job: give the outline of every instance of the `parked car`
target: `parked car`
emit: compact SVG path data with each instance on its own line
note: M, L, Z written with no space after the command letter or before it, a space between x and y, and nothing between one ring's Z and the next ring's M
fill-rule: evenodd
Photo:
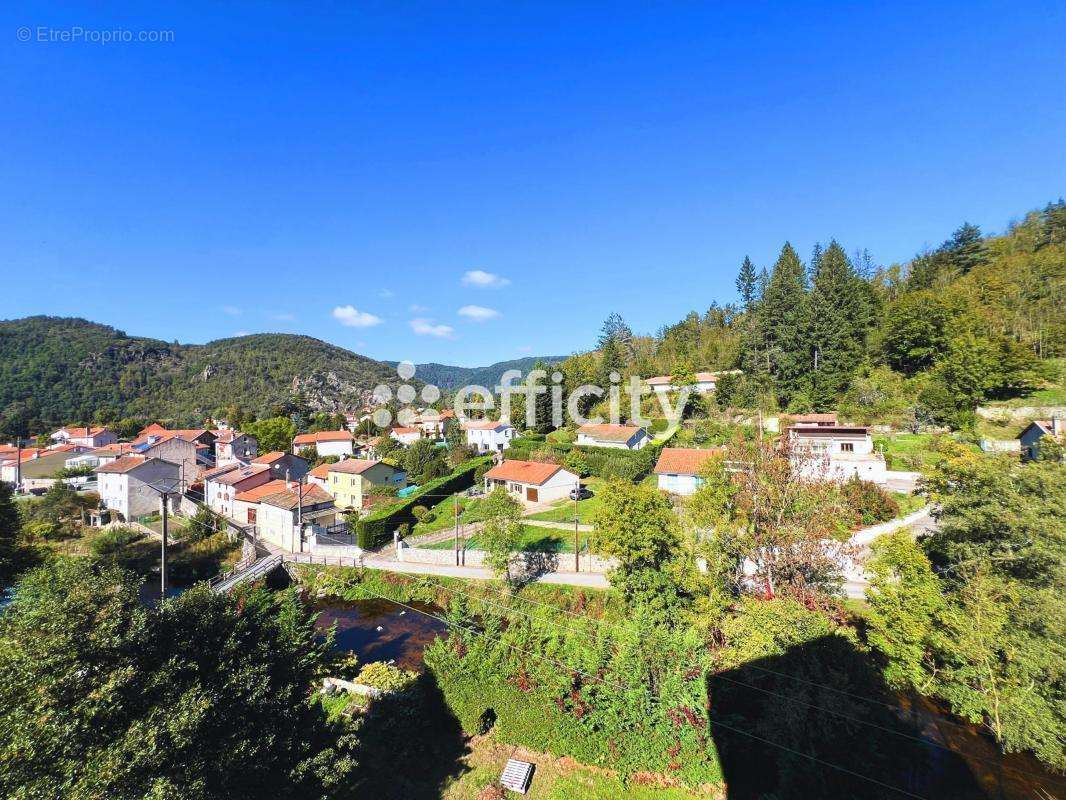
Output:
M593 496L592 491L582 486L569 491L569 498L572 500L582 500L590 498Z

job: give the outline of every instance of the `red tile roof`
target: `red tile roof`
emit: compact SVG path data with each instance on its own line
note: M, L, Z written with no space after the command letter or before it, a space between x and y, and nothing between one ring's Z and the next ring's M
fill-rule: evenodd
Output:
M713 457L723 455L726 450L722 447L707 449L679 448L663 448L654 469L654 474L671 474L694 475L698 474L701 468Z
M252 459L251 463L255 463L270 464L286 456L286 453L279 451L272 451L256 457Z
M539 462L516 460L506 460L485 473L485 477L490 479L508 481L536 485L542 485L563 468L559 465Z
M242 466L212 478L213 482L225 485L233 486L268 470L271 468L267 465L254 465Z
M399 434L422 433L420 428L404 426L396 426L391 429L391 432Z
M327 478L329 469L328 468L333 465L326 463L322 463L309 471L309 475L323 480Z
M861 426L821 425L816 426L812 425L786 426L785 431L802 437L819 436L825 436L837 434L869 434L870 430L869 427Z
M69 438L84 438L97 436L108 431L107 427L101 426L95 427L65 427L60 429L55 433L66 432Z
M836 425L838 417L836 412L830 412L828 413L794 414L784 416L783 420L788 424L794 425L798 423L817 424Z
M262 496L259 502L285 509L296 509L300 504L300 499L295 490L286 488L281 491ZM327 492L316 484L304 484L302 491L302 505L307 506L333 502L333 497Z
M288 490L289 483L281 479L278 479L247 490L240 492L235 495L236 500L253 503L258 503L263 497Z
M379 464L384 463L378 460L360 459L349 458L332 464L325 465L328 467L328 472L334 472L348 474L360 474Z
M313 445L321 442L344 441L351 441L355 439L353 435L350 431L344 430L339 431L323 431L312 433L298 434L293 441L294 446L307 445Z
M643 429L635 426L608 424L588 424L578 427L577 432L598 440L607 441L626 442Z
M100 466L95 469L95 473L109 473L124 474L144 464L148 459L140 455L129 455L117 459L105 465Z

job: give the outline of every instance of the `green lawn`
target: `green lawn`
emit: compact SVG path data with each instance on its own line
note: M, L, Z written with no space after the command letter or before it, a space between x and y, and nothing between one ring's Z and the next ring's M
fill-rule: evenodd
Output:
M898 503L900 508L899 517L904 517L923 507L927 502L926 498L920 496L902 492L893 492L892 494Z
M602 493L606 485L606 481L596 477L590 477L582 481L583 486L593 492L592 497L576 503L579 522L583 524L591 524L593 515L599 507L602 501ZM573 500L566 499L554 502L553 507L548 510L529 515L528 519L558 522L574 522L575 504Z
M934 465L943 459L943 455L935 450L936 434L920 434L900 433L887 435L878 435L874 437L874 446L877 451L883 449L888 470L919 471Z
M470 742L470 752L463 760L466 771L459 777L451 780L439 795L444 800L478 800L496 796L519 797L506 791L503 795L490 794L492 786L497 785L504 763L514 753L515 758L528 759L537 765L529 792L523 796L529 800L686 800L719 796L693 792L679 788L659 788L655 786L643 786L632 780L627 786L618 776L604 770L586 766L569 759L561 759L545 754L519 750L516 754L510 745L495 742L489 737L477 737Z
M455 501L453 497L442 498L436 505L430 507L431 521L418 523L414 526L411 535L416 536L437 532L454 527L454 509ZM478 508L481 502L481 498L461 497L459 499L462 510L460 514L460 523L466 523L479 521Z
M574 534L572 530L555 529L528 525L523 525L519 550L529 552L574 552ZM446 550L454 548L454 540L449 539L444 541L426 545L426 549L439 549ZM460 537L460 545L465 545L467 549L479 549L477 534L467 539ZM589 533L583 531L579 533L582 550L587 548Z

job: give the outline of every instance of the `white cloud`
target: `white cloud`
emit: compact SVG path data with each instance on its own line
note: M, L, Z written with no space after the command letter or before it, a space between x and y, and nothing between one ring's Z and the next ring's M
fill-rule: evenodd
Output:
M464 273L462 279L462 283L466 285L481 287L498 288L506 286L510 284L510 280L496 274L480 270L472 270Z
M451 336L454 331L452 327L442 324L434 324L433 321L425 318L418 318L410 320L410 325L414 333L421 335L426 335L441 338L446 338Z
M334 307L331 315L343 325L348 327L363 328L368 328L381 324L383 320L379 317L371 313L359 311L351 305Z
M222 311L227 314L233 316L241 315L244 311L240 308L232 305L227 305L222 307Z
M458 310L458 314L474 321L483 322L500 316L499 312L493 309L475 305L466 305Z
M409 306L409 311L412 313L424 313L430 310L429 308L418 304L413 304Z

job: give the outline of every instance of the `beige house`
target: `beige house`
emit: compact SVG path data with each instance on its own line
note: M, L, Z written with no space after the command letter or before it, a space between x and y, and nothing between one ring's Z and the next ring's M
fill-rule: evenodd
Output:
M363 459L346 459L336 463L319 465L309 473L309 480L325 489L333 498L337 507L343 509L362 509L367 492L371 486L395 486L399 488L406 486L406 472L380 461Z
M822 425L790 426L784 429L783 436L790 450L792 463L802 477L811 480L829 480L840 481L855 477L878 484L887 483L886 464L883 454L875 453L870 428L861 426Z
M73 444L92 449L115 443L118 441L116 434L107 427L64 427L51 434L51 439L56 442Z
M354 455L354 436L350 431L346 430L338 431L322 431L297 435L293 440L292 453L299 454L301 450L314 448L320 457L332 456L345 457Z

